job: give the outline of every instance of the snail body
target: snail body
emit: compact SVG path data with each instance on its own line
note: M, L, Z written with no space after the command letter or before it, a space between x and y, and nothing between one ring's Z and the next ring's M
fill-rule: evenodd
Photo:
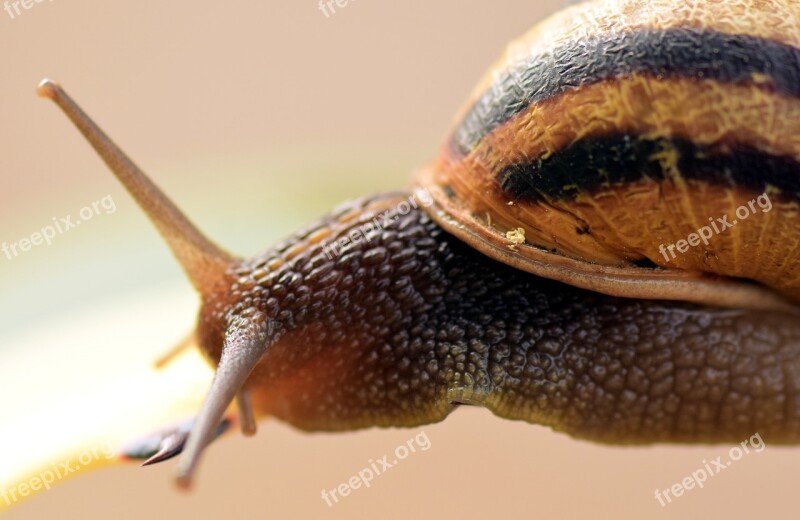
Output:
M545 21L516 43L475 91L436 160L414 177L417 190L388 193L350 202L252 260L236 258L206 239L56 84L45 79L38 89L63 109L153 220L203 299L195 340L218 372L190 434L171 435L150 462L161 461L181 451L177 481L188 486L203 450L214 435L228 406L236 399L244 432L254 433L256 416L272 415L305 430L346 430L376 426L412 426L442 420L461 403L485 406L499 416L546 425L578 437L611 443L738 441L758 431L772 443L800 443L800 116L800 37L793 29L800 21L800 2L698 2L689 9L682 2L626 0L576 6ZM707 244L671 257L658 250L743 206L753 211L747 220L710 238Z

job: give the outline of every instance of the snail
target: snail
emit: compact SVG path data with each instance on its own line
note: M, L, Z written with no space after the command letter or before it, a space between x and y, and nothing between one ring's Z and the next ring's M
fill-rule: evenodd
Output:
M203 300L194 339L216 372L204 403L192 426L165 433L147 463L159 462L180 453L176 481L189 487L203 451L220 429L227 409L235 401L243 433L254 434L257 416L273 416L307 431L340 431L372 427L413 426L440 421L460 405L482 405L498 416L544 425L578 438L614 444L730 442L758 432L771 444L800 442L800 32L800 1L610 0L574 6L548 18L514 43L480 84L458 117L437 158L416 173L409 189L350 201L254 259L237 258L206 238L55 82L44 79L37 90L63 110L155 224Z

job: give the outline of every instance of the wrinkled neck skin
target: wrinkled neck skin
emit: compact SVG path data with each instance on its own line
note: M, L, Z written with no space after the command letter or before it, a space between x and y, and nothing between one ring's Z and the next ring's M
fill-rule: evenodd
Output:
M550 426L575 436L608 443L693 442L738 442L758 432L770 443L800 442L800 325L796 316L746 310L716 309L678 302L620 299L582 290L520 272L481 255L438 228L420 207L407 204L411 193L394 193L349 203L260 257L246 261L230 272L230 286L205 300L198 324L202 347L214 364L219 360L225 327L232 316L260 311L276 323L274 341L247 381L257 414L274 416L306 430L340 430L380 426L413 426L442 420L460 404L483 405L499 416ZM350 237L347 245L329 247L344 237Z

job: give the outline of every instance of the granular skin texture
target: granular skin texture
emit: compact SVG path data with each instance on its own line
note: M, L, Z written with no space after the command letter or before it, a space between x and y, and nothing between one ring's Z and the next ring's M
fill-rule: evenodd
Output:
M257 414L277 417L305 430L346 430L376 426L414 426L442 420L460 404L485 406L498 416L545 425L575 436L608 443L632 444L658 442L737 442L758 431L770 443L790 443L800 441L800 320L797 315L703 307L681 302L616 298L575 288L518 271L484 256L440 229L422 209L408 204L410 193L400 192L351 202L259 257L244 261L230 272L217 294L205 301L199 319L199 337L210 362L218 363L226 329L233 322L268 319L271 344L247 381Z

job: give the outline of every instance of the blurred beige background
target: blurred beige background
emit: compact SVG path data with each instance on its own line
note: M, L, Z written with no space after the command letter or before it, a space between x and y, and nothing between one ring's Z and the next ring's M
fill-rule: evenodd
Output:
M61 348L58 332L79 310L102 308L115 318L94 319L90 327L109 329L105 365L127 363L137 342L147 343L147 352L167 349L175 337L164 337L162 346L143 334L148 328L171 327L175 336L191 328L196 304L188 284L153 229L61 113L33 93L42 76L55 77L211 237L237 253L254 254L346 198L404 185L412 169L432 157L461 103L506 42L567 1L353 0L327 19L314 0L262 2L54 0L36 4L13 19L0 10L0 47L4 49L0 82L0 212L0 241L12 242L109 194L118 209L10 261L0 255L0 360L25 359L0 386L4 400L26 403L26 382L41 377L42 369L91 355ZM78 518L425 518L738 518L795 516L800 450L768 445L762 453L751 454L663 509L654 498L655 488L666 489L729 448L724 446L698 447L613 448L579 442L539 427L496 419L482 409L460 409L443 423L414 430L373 430L339 435L299 433L275 421L264 421L256 438L229 437L214 445L205 458L196 491L188 497L175 492L170 483L173 463L145 469L132 466L85 474L11 510L9 519ZM322 488L331 489L423 430L432 448L413 455L330 509L320 497ZM163 290L176 297L175 313L126 312L124 301ZM0 468L5 453L35 450L35 446L0 446ZM58 386L64 388L92 375L69 373ZM4 414L0 429L15 429L14 419ZM80 343L79 332L70 332L63 345ZM45 332L56 338L45 343L30 339ZM59 436L59 423L43 435ZM48 410L36 408L29 413L46 416ZM132 343L123 357L114 351Z

